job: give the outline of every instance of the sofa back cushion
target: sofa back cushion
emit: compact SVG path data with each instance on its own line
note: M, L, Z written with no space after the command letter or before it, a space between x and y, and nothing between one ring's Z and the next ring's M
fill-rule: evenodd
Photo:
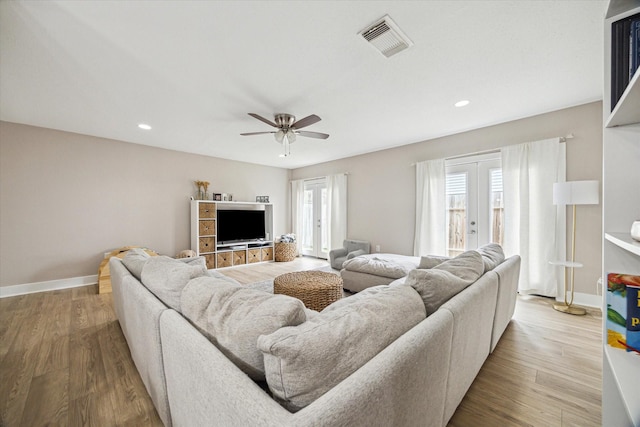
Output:
M148 252L141 248L132 248L126 252L122 260L123 264L136 279L141 280L143 267L151 257ZM195 266L202 266L206 268L206 259L202 256L197 257L175 259L176 262L181 262L188 265Z
M189 282L182 293L181 304L184 316L226 356L255 381L265 381L265 372L263 356L257 346L257 340L260 335L270 334L283 327L299 325L307 319L304 305L300 300L284 295L274 295L263 291L240 286L218 278L210 277L200 277Z
M445 261L430 269L417 269L410 271L404 284L410 286L416 290L421 297L424 303L427 315L428 316L435 312L440 306L479 278L484 273L484 265L481 255L475 251L467 251L449 260Z
M140 248L133 248L125 254L122 260L123 265L127 268L132 275L139 280L141 279L142 270L145 264L151 257L147 252Z
M418 266L419 269L428 269L433 268L447 260L451 259L450 257L442 256L431 255L421 256L420 262Z
M195 259L196 265L192 265L166 256L159 256L155 257L150 257L144 264L141 275L142 284L167 306L181 313L180 300L181 294L183 289L191 279L207 275L207 271L206 266L199 264Z
M258 337L258 347L264 354L267 382L274 398L291 411L296 411L308 405L361 367L399 337L425 318L424 306L418 294L411 287L393 287L383 286L365 290L355 296L343 299L327 307L318 315L297 327L285 327L271 334Z
M500 264L505 260L505 255L503 250L501 246L495 243L492 243L481 246L477 251L481 254L483 260L484 266L484 272L492 270Z

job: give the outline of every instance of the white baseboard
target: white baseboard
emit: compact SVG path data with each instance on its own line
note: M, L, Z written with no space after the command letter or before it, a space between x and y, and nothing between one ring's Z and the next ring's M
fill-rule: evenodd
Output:
M575 292L574 297L573 304L577 305L582 306L592 307L602 309L602 295L597 295L582 293ZM565 302L562 296L559 297L555 297L558 302Z
M98 283L98 275L92 275L88 276L85 276L47 281L0 287L0 298L4 298L21 295L48 291L72 288L96 284Z

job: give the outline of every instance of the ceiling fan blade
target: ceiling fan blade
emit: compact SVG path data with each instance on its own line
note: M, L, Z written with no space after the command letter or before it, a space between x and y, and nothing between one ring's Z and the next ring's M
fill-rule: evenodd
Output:
M321 139L326 139L330 136L328 134L316 132L302 131L297 131L296 133L302 136L307 137Z
M259 132L243 133L239 134L242 136L250 136L254 135L269 134L273 134L276 132L274 131L269 131L267 132Z
M253 113L249 113L247 114L273 127L278 127L275 123L257 114Z
M309 116L308 116L297 121L291 126L295 129L300 129L318 122L322 120L321 119L320 117L314 114Z

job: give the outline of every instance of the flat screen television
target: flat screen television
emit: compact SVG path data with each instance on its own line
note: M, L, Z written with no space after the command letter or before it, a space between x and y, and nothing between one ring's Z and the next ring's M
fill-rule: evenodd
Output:
M266 235L265 230L265 210L217 210L217 240L220 244L252 240L264 239Z

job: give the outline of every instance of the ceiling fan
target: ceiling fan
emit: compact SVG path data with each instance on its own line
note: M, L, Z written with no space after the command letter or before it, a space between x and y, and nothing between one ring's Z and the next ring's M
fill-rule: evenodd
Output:
M273 134L277 142L283 144L285 150L283 157L289 156L290 152L290 144L296 141L296 135L307 137L321 139L326 139L330 136L324 133L305 131L299 130L303 128L319 122L321 118L314 114L306 117L297 121L294 115L283 113L275 114L274 119L275 123L255 113L247 113L251 116L277 129L272 131L241 133L242 136L246 136L266 134Z

